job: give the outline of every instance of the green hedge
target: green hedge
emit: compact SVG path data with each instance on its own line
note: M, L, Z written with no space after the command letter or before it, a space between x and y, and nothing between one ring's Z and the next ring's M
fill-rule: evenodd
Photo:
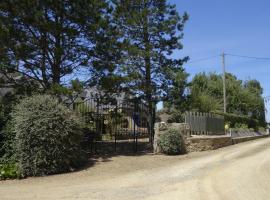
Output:
M18 105L16 105L12 116L14 127L14 131L16 135L15 142L15 156L18 163L18 167L23 176L41 176L49 174L53 174L63 172L70 171L82 165L85 157L81 147L82 137L81 126L79 118L65 106L59 103L57 99L52 96L46 95L39 95L23 99Z
M256 119L254 119L248 116L242 115L236 115L238 114L225 113L217 112L213 114L217 114L225 116L224 117L225 124L230 124L231 129L232 128L236 128L236 126L240 124L248 126L248 128L252 128L256 130L257 130L260 125L260 122Z

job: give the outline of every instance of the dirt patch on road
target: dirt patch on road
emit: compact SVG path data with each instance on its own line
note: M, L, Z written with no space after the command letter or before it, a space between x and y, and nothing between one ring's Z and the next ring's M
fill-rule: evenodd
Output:
M121 176L123 176L141 171L152 171L165 168L173 165L176 163L183 162L188 159L192 158L201 157L204 153L206 156L207 152L203 152L199 153L195 153L183 155L175 156L157 155L152 153L140 154L118 155L111 154L91 157L88 166L81 170L70 173L59 174L43 177L30 177L25 179L19 180L12 180L0 181L0 187L5 187L14 186L21 187L34 185L32 186L43 185L63 185L61 186L70 185L85 182L105 181L109 179L116 179Z

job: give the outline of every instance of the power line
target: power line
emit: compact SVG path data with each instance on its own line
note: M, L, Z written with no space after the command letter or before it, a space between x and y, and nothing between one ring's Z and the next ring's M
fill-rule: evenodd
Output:
M226 56L238 57L243 58L253 59L260 60L269 60L270 62L270 57L259 57L253 56L239 55L235 54L225 53ZM214 55L216 56L212 56L199 59L192 61L191 59L191 62L187 62L187 64L191 64L199 62L201 62L215 58L222 56L220 55Z
M226 93L226 78L225 63L225 53L222 53L222 61L223 77L223 97L224 109L224 113L228 112L227 111L226 107L227 108Z
M270 60L270 58L268 57L257 57L253 56L239 55L231 54L227 54L225 55L236 57L247 58L251 59L264 60Z
M212 56L199 59L193 61L191 60L192 61L187 63L190 64L204 61L212 59L220 56L221 55L214 55L216 56Z
M267 97L263 97L265 103L269 103L270 101L270 96L265 96Z

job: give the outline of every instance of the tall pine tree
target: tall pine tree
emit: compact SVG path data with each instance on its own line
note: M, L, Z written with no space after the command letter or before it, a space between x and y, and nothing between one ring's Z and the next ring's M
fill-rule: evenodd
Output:
M126 77L123 86L130 89L133 94L142 98L147 102L149 120L148 121L150 133L150 140L153 140L154 109L158 101L165 97L172 86L171 73L176 73L182 70L182 64L188 58L180 59L173 59L172 54L174 50L182 49L181 40L183 36L183 30L184 24L188 18L187 14L185 12L182 17L177 13L175 5L168 4L166 0L112 0L116 8L115 13L115 17L121 33L123 41L122 51L122 62L121 75Z

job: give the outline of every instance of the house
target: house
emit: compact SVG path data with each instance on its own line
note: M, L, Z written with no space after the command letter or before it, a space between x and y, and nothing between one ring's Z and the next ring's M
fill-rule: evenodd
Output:
M73 109L77 110L83 114L88 122L92 124L92 128L103 134L107 134L130 135L146 136L148 133L148 126L147 109L145 104L141 101L132 99L132 96L124 92L111 96L110 95L110 99L104 97L104 93L96 87L90 87L92 88L87 88L80 94L78 96L73 105Z

